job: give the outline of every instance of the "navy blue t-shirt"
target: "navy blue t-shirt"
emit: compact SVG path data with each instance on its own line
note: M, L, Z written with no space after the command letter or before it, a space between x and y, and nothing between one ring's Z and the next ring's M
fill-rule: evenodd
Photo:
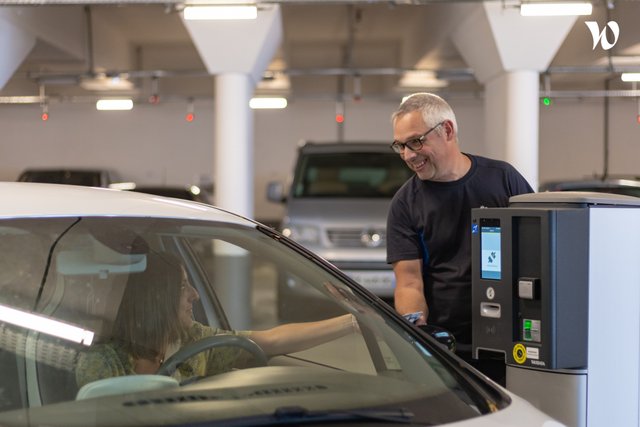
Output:
M471 167L467 174L459 180L451 182L422 181L415 175L399 189L392 200L387 221L387 263L403 260L423 259L424 292L429 310L427 322L444 327L451 331L460 344L471 344L471 209L481 207L506 207L510 196L533 192L532 188L518 171L506 162L465 154L471 159Z

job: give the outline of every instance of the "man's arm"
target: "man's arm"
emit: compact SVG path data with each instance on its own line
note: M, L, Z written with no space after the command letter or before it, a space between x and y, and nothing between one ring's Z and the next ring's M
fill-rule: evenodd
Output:
M394 301L396 311L403 315L409 313L422 311L423 315L416 323L417 325L426 324L426 320L428 316L428 306L424 294L424 289L421 266L422 261L419 258L414 260L404 260L393 263L393 269L396 279L396 286L394 294Z

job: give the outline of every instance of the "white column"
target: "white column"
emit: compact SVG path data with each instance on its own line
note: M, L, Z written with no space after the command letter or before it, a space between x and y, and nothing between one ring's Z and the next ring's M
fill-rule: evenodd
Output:
M512 164L527 180L534 190L538 188L538 139L539 131L538 127L539 119L539 76L537 71L529 70L518 70L504 73L485 83L485 116L487 122L485 128L485 140L489 157L503 159Z
M253 93L253 84L249 75L241 73L225 73L215 76L215 137L214 182L215 188L214 197L215 205L251 218L254 214L253 197L253 115L249 105L249 101Z
M253 201L253 126L254 120L249 104L253 91L253 83L249 74L228 72L215 76L215 121L214 198L216 206L252 218L254 214ZM237 247L219 243L215 247L214 281L220 301L225 308L225 312L233 328L243 330L250 329L251 321L251 271L250 260L246 252Z

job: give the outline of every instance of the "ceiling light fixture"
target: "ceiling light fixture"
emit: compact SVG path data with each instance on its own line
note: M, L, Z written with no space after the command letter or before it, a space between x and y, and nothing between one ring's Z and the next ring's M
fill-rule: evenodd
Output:
M634 72L636 73L622 73L621 76L621 80L624 82L639 82L640 80L640 73Z
M128 80L128 76L124 75L120 75L108 76L104 74L97 74L99 75L82 78L80 81L80 85L84 90L98 91L131 90L135 87L132 82Z
M538 2L534 3L523 3L520 7L520 14L523 16L567 16L588 15L592 15L592 4L588 2L573 2L557 3Z
M287 99L283 97L255 97L250 100L249 104L250 108L255 109L283 109L287 107Z
M133 101L130 99L101 99L96 102L96 109L102 111L121 111L132 110L133 106Z
M205 5L187 5L183 11L184 20L244 20L257 19L257 5Z
M411 70L404 73L397 84L404 89L416 88L414 89L429 88L442 88L448 86L449 81L440 79L435 71L427 70Z

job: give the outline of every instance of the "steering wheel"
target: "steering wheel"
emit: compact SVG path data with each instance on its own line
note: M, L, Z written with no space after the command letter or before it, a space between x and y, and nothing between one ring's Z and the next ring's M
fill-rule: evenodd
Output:
M205 337L188 345L179 350L170 357L161 365L156 374L171 376L182 363L189 358L195 355L212 348L228 346L237 347L247 351L256 358L257 366L267 366L268 362L268 358L260 346L259 346L252 340L246 337L238 335L216 335Z

